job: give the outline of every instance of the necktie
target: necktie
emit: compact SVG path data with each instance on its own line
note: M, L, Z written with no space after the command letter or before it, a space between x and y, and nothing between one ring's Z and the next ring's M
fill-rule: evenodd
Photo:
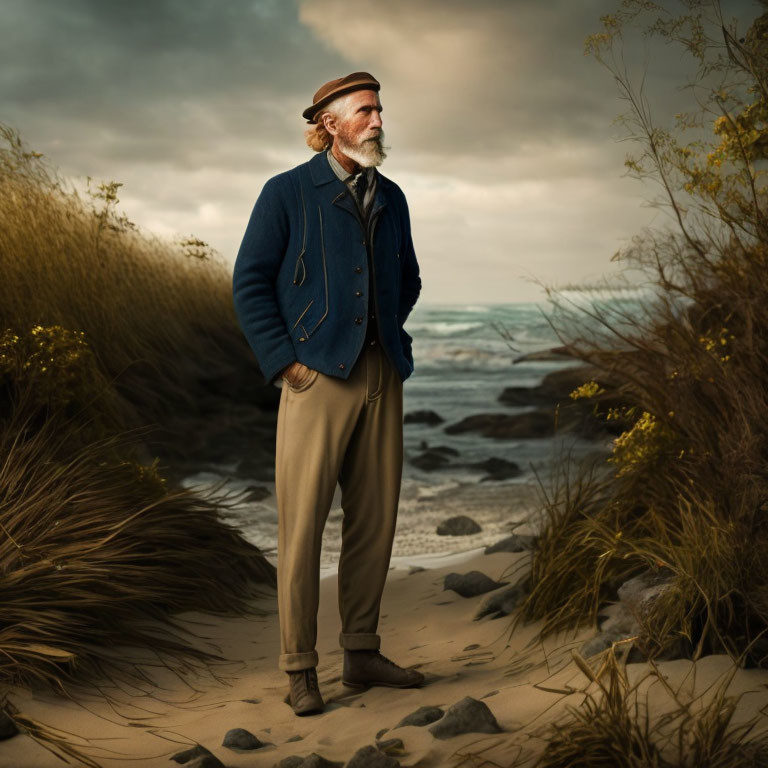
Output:
M365 169L359 172L353 179L355 195L362 211L364 208L364 200L367 187L367 173Z

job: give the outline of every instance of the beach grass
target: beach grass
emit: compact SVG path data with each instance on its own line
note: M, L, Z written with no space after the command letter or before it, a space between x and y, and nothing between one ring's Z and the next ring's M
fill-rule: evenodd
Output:
M728 689L738 668L734 665L709 691L694 697L683 696L667 682L662 671L654 665L632 682L612 647L595 668L573 651L576 663L589 683L583 690L583 700L579 706L568 706L566 717L546 725L538 734L547 744L533 764L535 768L570 768L574 766L610 766L614 768L735 768L768 765L768 735L759 729L759 715L746 719L735 717L741 695L728 695ZM648 682L663 686L671 704L660 711L648 702Z
M660 131L651 123L645 95L637 93L621 71L615 75L631 105L635 138L645 151L627 163L638 176L660 178L678 230L644 230L619 255L650 288L640 310L627 311L621 303L573 303L554 290L547 291L555 310L550 321L561 342L579 359L605 373L605 383L585 382L571 396L591 403L599 418L622 427L605 462L555 471L542 511L541 534L534 552L528 593L517 620L542 619L544 634L595 622L601 605L617 598L617 587L636 574L664 574L671 584L641 617L642 630L635 643L646 657L681 653L695 659L709 653L726 653L748 666L768 666L768 303L768 191L764 166L768 141L768 67L764 66L765 47L748 42L766 38L768 14L762 14L743 39L723 25L717 50L727 49L732 56L713 61L717 39L697 39L693 49L702 66L717 69L724 83L707 104L722 112L710 118L711 142L686 142L683 121L678 134ZM605 66L608 49L621 40L620 25L648 23L659 35L676 36L654 16L656 11L630 3L620 14L605 21L607 31L587 42ZM706 29L702 11L720 8L716 1L698 4L678 17L678 30Z
M41 685L61 693L69 685L106 676L140 676L125 647L149 648L158 658L173 657L175 662L212 660L215 655L198 649L175 625L171 616L186 609L222 614L255 612L249 601L258 594L258 584L275 587L274 568L221 517L227 506L221 496L206 497L189 489L169 487L153 468L122 458L127 441L124 435L118 435L71 450L61 421L50 420L40 429L22 423L16 431L0 430L0 496L4 499L0 516L3 536L0 540L0 592L4 617L0 630L0 684L32 687Z
M4 279L0 283L0 329L25 340L39 328L63 345L66 335L83 339L100 378L109 386L98 388L103 399L91 405L95 392L80 391L89 418L98 410L108 430L154 424L159 438L168 414L197 413L200 396L209 393L204 384L212 375L236 371L252 356L238 326L231 297L231 276L220 255L196 238L166 240L139 229L118 211L118 182L90 183L87 195L66 180L46 158L28 147L13 127L0 123L0 257Z
M60 755L85 759L71 738L25 716L14 704L14 689L50 690L68 697L85 686L125 681L150 685L152 665L180 672L212 668L219 658L173 620L178 612L192 610L218 614L260 613L253 598L275 585L275 567L229 523L228 516L238 497L215 487L204 493L182 487L164 474L156 448L185 449L184 416L200 416L200 399L216 394L211 378L254 375L252 356L236 322L227 270L216 253L195 238L174 242L142 233L117 210L117 183L100 184L88 200L66 183L42 155L29 149L12 127L0 124L0 457L0 685L5 711L25 732ZM163 428L173 418L176 431Z

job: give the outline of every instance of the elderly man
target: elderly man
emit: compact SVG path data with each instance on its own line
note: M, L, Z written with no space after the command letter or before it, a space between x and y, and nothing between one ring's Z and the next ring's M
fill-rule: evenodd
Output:
M420 293L421 281L411 236L408 206L401 188L376 170L385 157L378 81L367 72L357 72L322 85L303 114L309 124L306 143L318 153L306 162L267 180L254 207L233 269L233 295L239 321L268 383L283 383L277 421L275 482L278 513L278 602L281 642L278 667L289 674L288 701L297 715L322 711L324 704L318 687L316 642L321 539L338 480L344 516L338 582L344 685L361 687L376 685L411 687L425 680L420 672L399 666L380 653L379 613L395 532L403 462L403 382L413 372L412 337L402 328Z

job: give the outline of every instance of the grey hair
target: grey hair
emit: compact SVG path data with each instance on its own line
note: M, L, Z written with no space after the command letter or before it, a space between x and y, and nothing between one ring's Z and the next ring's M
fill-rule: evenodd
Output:
M352 94L348 93L338 97L325 106L314 118L314 123L306 128L304 132L307 144L312 150L319 152L329 149L333 143L333 135L326 130L323 119L326 114L330 114L338 120L344 120L350 115L350 98Z

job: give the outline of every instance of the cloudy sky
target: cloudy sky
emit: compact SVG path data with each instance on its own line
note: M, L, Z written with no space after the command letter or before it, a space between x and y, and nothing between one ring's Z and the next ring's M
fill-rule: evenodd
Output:
M163 236L194 235L210 243L233 264L252 206L266 178L312 157L304 141L302 111L323 82L362 69L379 78L388 156L379 170L402 186L410 204L415 247L423 275L422 301L476 303L542 299L537 280L550 285L592 281L616 269L609 257L645 224L663 225L666 215L643 204L657 191L623 176L623 157L630 148L610 121L625 108L610 73L582 51L585 36L600 29L599 16L615 9L619 0L387 0L131 0L0 0L0 121L17 128L30 147L46 154L66 177L121 181L120 206L136 224ZM679 109L680 86L691 66L679 51L655 42L647 61L646 89L658 121L664 122ZM747 22L762 12L754 0L722 0L723 11ZM641 47L628 62L639 77L644 64Z

